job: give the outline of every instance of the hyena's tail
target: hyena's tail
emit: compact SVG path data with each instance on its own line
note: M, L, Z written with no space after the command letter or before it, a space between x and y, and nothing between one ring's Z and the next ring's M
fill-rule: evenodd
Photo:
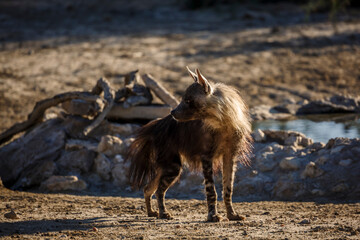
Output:
M139 188L143 186L147 180L152 179L155 174L156 165L155 160L155 151L151 133L151 123L141 128L132 144L130 146L126 157L126 161L132 161L129 169L128 176L130 182L134 188Z

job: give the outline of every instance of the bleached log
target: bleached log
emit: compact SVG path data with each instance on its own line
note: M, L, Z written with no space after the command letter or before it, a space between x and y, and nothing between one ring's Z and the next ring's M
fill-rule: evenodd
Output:
M113 108L111 110L107 115L107 118L120 119L146 119L150 120L164 117L170 114L171 109L172 108L166 105L158 105L140 106L136 106L129 108L124 108L122 105L118 104L114 104Z
M150 74L144 74L142 77L143 80L146 86L152 90L155 94L158 97L165 103L172 107L170 108L175 108L179 103L180 102L159 83L161 82L156 81Z

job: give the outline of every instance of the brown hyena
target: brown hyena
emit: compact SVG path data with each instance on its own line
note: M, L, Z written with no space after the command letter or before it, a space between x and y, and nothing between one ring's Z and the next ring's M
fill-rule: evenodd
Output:
M243 164L249 164L248 156L251 146L251 126L247 107L236 89L220 83L212 84L197 69L196 74L188 69L190 75L195 81L186 91L180 104L167 116L161 119L153 121L141 128L131 146L127 157L131 162L129 174L130 180L134 186L140 187L145 183L144 194L148 216L171 219L171 215L166 209L164 200L167 189L179 178L183 164L187 164L191 170L202 169L205 181L205 186L208 210L207 221L221 221L217 211L217 196L213 176L214 171L222 167L223 189L223 197L226 207L228 220L240 220L245 219L234 211L232 204L232 198L234 175L236 168L236 163L239 159ZM154 211L151 206L151 198L156 191L159 212Z

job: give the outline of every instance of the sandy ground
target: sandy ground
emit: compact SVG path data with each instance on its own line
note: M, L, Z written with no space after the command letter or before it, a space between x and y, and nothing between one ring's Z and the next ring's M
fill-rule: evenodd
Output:
M237 221L213 223L205 222L206 216L206 200L179 200L171 199L167 201L169 210L173 213L174 220L165 220L147 217L144 208L143 200L138 198L79 196L60 194L43 194L37 193L15 192L5 189L0 189L0 237L6 238L33 239L114 239L118 238L145 239L359 239L360 233L360 203L325 203L303 202L240 202L233 204L236 210L247 217L245 221ZM13 208L19 219L8 219L3 216ZM219 205L221 214L226 215L222 201Z
M185 70L186 65L200 68L210 80L226 82L239 88L250 106L265 104L273 105L285 101L314 99L339 93L359 94L360 90L360 13L351 11L339 21L337 35L326 14L313 16L310 22L304 21L304 13L297 7L281 4L262 7L227 6L195 11L184 11L170 5L158 7L155 1L105 1L91 0L85 2L61 1L18 1L0 1L0 132L18 121L25 120L35 102L65 91L90 90L100 76L106 76L116 88L121 86L123 74L135 69L152 74L178 97L191 82ZM174 220L159 220L145 216L143 200L139 198L87 196L17 192L0 189L0 238L38 239L70 238L109 239L119 238L158 239L164 238L233 239L249 238L254 239L359 239L360 213L360 203L268 202L235 202L235 208L248 218L242 222L204 223L206 212L205 201L195 200L169 200L168 205L175 216ZM19 219L10 219L3 217L13 208ZM224 208L221 202L220 211L224 215Z

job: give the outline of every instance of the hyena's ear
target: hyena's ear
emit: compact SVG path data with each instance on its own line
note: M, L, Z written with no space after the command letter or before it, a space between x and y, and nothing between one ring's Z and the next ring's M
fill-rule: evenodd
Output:
M194 80L196 82L198 82L198 79L196 74L190 70L188 66L186 66L187 70L189 74Z
M212 88L210 84L206 78L200 73L199 69L196 69L197 74L198 78L198 83L203 86L204 90L207 94L211 94L212 92Z

